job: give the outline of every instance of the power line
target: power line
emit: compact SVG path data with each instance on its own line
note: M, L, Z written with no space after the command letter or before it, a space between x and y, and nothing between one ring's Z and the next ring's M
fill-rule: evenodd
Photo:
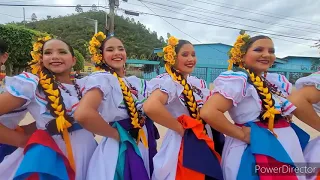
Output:
M212 21L205 20L202 18L195 16L191 16L193 15L181 13L179 12L180 14L188 16L195 18L198 18L196 19L201 20L207 22L212 23ZM276 35L288 37L292 38L301 39L307 40L306 38L294 36L284 35L280 34L276 34ZM274 33L279 33L277 32L271 33L263 32L252 30L248 30L246 31L257 32L266 34L270 34L275 35ZM215 23L215 25L219 26L223 26L225 25ZM257 29L261 29L263 28L258 28L259 27L250 26L251 27L257 28ZM165 10L172 12L172 10L168 9ZM164 8L159 9L163 11L163 9L166 9ZM262 29L268 31L269 31L271 30ZM236 29L240 29L242 28L238 28ZM310 40L312 39L307 39ZM246 25L248 26L250 25Z
M280 33L275 31L274 31L266 29L265 29L258 27L244 24L235 22L222 19L215 18L215 20L231 23L240 25L249 27L262 30L267 31L278 33ZM195 18L208 22L214 22L211 20L206 19L208 18L197 17L199 16L193 16L187 13L182 13L180 12L178 13L184 15ZM159 9L160 10L164 11L165 10L169 12L175 11L174 10L161 7L163 8ZM190 11L194 14L203 15L196 12L194 12ZM318 32L307 31L303 31L306 32L316 33ZM300 36L295 34L294 34L296 36ZM158 5L153 5L156 6Z
M310 47L310 45L302 44L298 42L292 41L289 40L276 37L272 37L275 39L278 39L284 41L285 41L299 45L306 46ZM177 29L181 32L189 36L189 37L191 36L187 34L182 31L173 25L169 22L162 18L160 19L162 19L172 26ZM137 5L135 6L146 7L144 6L139 5L137 4L129 3L127 4ZM155 8L161 10L164 8ZM149 9L153 12L155 12L150 9L151 8L147 8ZM201 43L200 41L196 40L197 41ZM194 39L193 37L190 38ZM216 50L220 51L217 49L216 49Z
M238 19L251 21L266 24L274 25L276 24L272 22L268 22L260 20L250 18L242 17L234 15L224 13L200 7L182 3L174 1L175 0L171 0L169 1L180 5L189 7L196 8L195 11L199 12L199 9L204 10L206 12L210 12L210 14L214 14L219 15L224 17L228 16L227 17L237 18ZM172 5L165 4L154 2L142 0L140 1L144 1L146 3L153 4L157 4L163 6L172 7ZM319 31L319 29L311 29L314 30ZM296 26L294 27L289 26L291 27L289 28L296 28ZM283 25L281 26L285 26L286 25ZM177 7L176 5L175 9ZM287 28L288 26L288 25L286 26ZM318 25L316 26L320 26L320 25Z
M272 39L277 39L288 42L298 45L301 45L311 47L311 45L304 44L297 42L289 40L276 37L272 37Z
M174 17L161 15L148 13L147 12L143 12L137 11L137 13L142 14L154 16L161 17L165 18L178 20L186 22L191 22L193 23L206 25L219 27L224 28L238 30L244 30L248 32L262 33L266 34L271 35L282 37L286 37L288 38L304 40L311 41L320 41L316 39L315 39L299 37L294 37L286 35L277 34L271 33L262 32L258 31L239 28L228 26L217 24L211 23L207 23L198 21L188 20L180 18L176 18Z
M4 4L0 3L0 6L6 6L21 7L68 7L66 8L70 7L74 8L79 6L77 5L46 5L32 4L34 5L28 4ZM92 5L88 6L90 5L81 5L81 7L90 7L91 9ZM95 7L100 7L108 9L108 7L104 6L97 6Z
M23 17L19 17L10 15L8 14L0 13L0 15L3 15L15 18L19 18L23 19ZM28 18L26 19L30 19L32 18Z
M228 8L226 9L232 9L245 12L249 12L249 13L261 15L276 18L283 18L289 21L292 21L302 23L307 23L305 22L309 20L298 18L293 19L285 17L284 15L276 14L272 13L275 15L269 15L272 14L268 12L264 12L268 14L260 13L258 13L262 11L255 11L251 9L250 8L249 11L247 7L236 6L231 4L224 3L213 1L207 1L195 0L193 1L199 2L216 6ZM318 24L314 24L312 23L309 25L317 25L318 27ZM298 19L302 20L303 21L298 21L294 19ZM218 5L221 4L226 4L227 6L222 5ZM234 8L234 7L238 7L239 8ZM217 4L213 4L215 3L219 3Z
M224 28L226 28L238 30L242 30L241 28L237 28L218 24L201 22L197 21L187 20L179 18L169 17L170 16L165 16L154 14L143 12L139 12L142 14L150 15L155 16L172 19L188 22L189 22L206 25L214 26ZM79 6L69 5L32 5L14 4L4 4L0 3L0 6L22 6L41 7L77 7ZM263 32L265 33L263 34L267 34L281 37L285 37L295 39L305 40L310 41L319 41L315 39L296 37L285 35L270 33ZM253 30L245 30L249 32L254 32L261 33L261 32ZM108 7L102 6L96 6L99 7L107 8ZM83 7L93 7L91 6L80 6Z
M303 44L296 42L284 39L273 37L276 39L277 39L289 42L297 44L306 46L310 47L310 45ZM184 15L190 16L191 17L195 17L188 14L182 14ZM213 22L211 21L203 20L207 22ZM165 9L163 8L159 10ZM196 17L194 18L198 18L198 19L200 18ZM167 10L170 11L172 10ZM204 19L199 19L202 20ZM238 24L240 23L235 23ZM181 14L183 13L179 13ZM251 27L253 27L252 25ZM254 28L256 28L255 26ZM261 29L260 27L259 29Z
M1 2L2 3L17 3L20 2L18 3L24 2L26 1L20 0L19 1L15 1ZM40 1L38 0L28 0L28 2L32 1L30 2Z
M184 34L197 41L200 43L203 43L190 35L181 30L172 24L168 21L161 17L160 18L162 19L170 25ZM151 11L157 15L155 12L141 1L140 2ZM221 53L225 54L228 52L223 52L217 49L210 46L211 48Z
M274 25L274 23L270 22L266 22L258 20L246 18L241 17L227 14L222 13L213 11L199 7L193 6L186 4L181 3L179 2L173 1L171 2L177 3L181 5L186 5L191 7L200 8L204 10L206 10L210 12L213 12L219 15L225 15L236 18L244 19L252 21L256 21L256 22L269 24ZM0 6L28 6L45 7L71 7L73 8L78 6L70 5L31 5L13 4L0 4ZM147 3L162 5L163 6L168 6L164 4L147 1L143 1ZM277 25L280 27L288 27L292 29L302 30L295 27L287 26L281 25L283 26ZM316 33L320 30L316 30L317 32L306 30L304 28L304 31L315 33ZM81 7L93 7L90 5L81 5ZM99 7L107 8L106 6L96 6ZM171 5L169 6L170 8L171 6ZM222 20L225 21L227 20ZM247 24L246 26L248 26Z
M289 40L276 37L272 37L275 39L278 39L284 41L296 44L297 45L301 45L310 47L312 45L302 44L302 43ZM143 5L135 4L133 3L125 2L128 4L135 5L135 6L146 7ZM163 10L162 6L161 9L158 5L158 9L156 4L156 7L153 7L154 9Z

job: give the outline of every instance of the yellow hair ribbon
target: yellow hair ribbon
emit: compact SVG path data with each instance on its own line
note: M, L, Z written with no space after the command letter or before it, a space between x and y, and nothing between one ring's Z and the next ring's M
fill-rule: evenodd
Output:
M62 132L64 141L65 141L67 153L67 156L71 167L75 172L76 170L75 163L73 153L71 142L69 135L69 133L67 129L64 129Z
M143 129L144 128L140 128L138 133L137 144L139 144L141 138L143 144L145 148L148 148L148 143L146 135Z

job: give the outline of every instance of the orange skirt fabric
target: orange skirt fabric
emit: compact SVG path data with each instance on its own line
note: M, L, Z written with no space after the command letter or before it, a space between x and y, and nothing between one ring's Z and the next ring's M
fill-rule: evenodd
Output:
M204 133L204 125L197 120L185 115L183 115L178 118L178 120L183 126L186 131L182 139L182 140L178 157L178 160L176 176L176 180L200 180L211 179L222 180L223 178L221 167L221 156L215 151L214 147L214 143L212 139Z

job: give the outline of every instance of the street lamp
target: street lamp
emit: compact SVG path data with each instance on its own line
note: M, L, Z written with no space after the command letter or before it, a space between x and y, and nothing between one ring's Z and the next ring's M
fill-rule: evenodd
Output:
M97 33L98 25L98 21L97 20L85 17L83 18L91 21L94 21L95 25L95 35Z

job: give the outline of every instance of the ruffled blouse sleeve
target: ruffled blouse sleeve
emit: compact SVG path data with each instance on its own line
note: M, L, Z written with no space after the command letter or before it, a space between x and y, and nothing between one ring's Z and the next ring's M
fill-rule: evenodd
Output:
M105 100L107 96L111 91L112 89L112 85L110 80L112 76L110 73L106 72L96 72L87 77L84 87L83 95L84 94L85 94L89 91L96 88L100 90L103 94L103 99Z
M157 89L161 89L160 90L168 95L168 99L167 104L168 104L174 100L174 99L179 97L181 94L183 90L183 88L180 84L176 82L169 76L163 76L165 77L151 79L147 84L147 88L148 94L150 94Z
M317 87L320 91L320 71L317 72L312 74L308 76L304 77L301 78L296 81L295 85L297 89L301 89L304 86L313 86L313 85Z
M227 71L222 73L215 79L213 93L218 93L222 95L226 98L232 100L234 106L238 106L236 105L243 100L245 96L247 87L248 86L247 79L248 77L246 73L242 72L239 72Z
M25 99L27 102L23 105L25 106L29 104L35 97L35 93L37 89L39 81L39 78L31 73L24 72L20 74L12 77L6 77L5 80L5 88L7 92L16 97Z
M289 81L284 75L275 73L268 73L267 76L267 80L278 87L278 88L282 93L284 96L288 96L292 91L292 87L293 87L292 83L289 82Z

